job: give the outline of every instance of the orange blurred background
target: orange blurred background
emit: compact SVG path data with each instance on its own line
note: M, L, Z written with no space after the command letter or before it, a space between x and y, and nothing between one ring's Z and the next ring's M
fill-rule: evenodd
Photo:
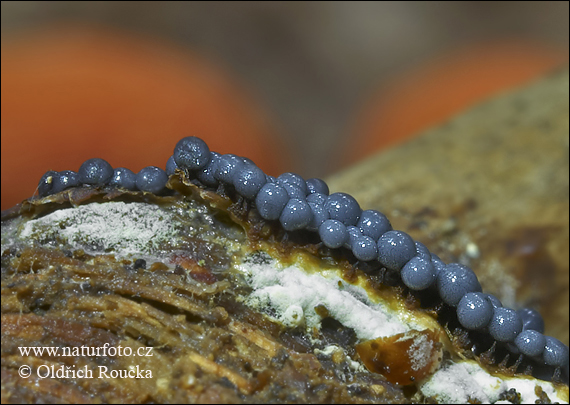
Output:
M245 88L241 87L224 71L201 57L149 39L134 37L117 32L68 27L39 31L2 45L1 123L2 133L2 210L32 195L39 179L46 170L78 170L82 162L89 158L98 157L105 159L114 167L127 167L136 172L148 165L164 167L178 140L186 136L200 136L215 151L250 157L266 172L277 175L286 169L289 154L263 111L251 98Z
M482 101L497 93L523 85L544 75L555 69L568 64L568 53L565 49L553 48L530 41L514 40L510 39L473 44L442 54L396 76L387 84L382 85L358 111L351 137L345 152L343 163L353 163L379 150L404 142L428 128L441 124L467 108Z
M78 169L83 160L101 156L115 167L124 166L136 171L147 165L164 166L177 140L190 134L204 138L212 150L248 156L271 175L290 170L307 177L325 176L378 150L401 142L496 93L522 84L568 63L568 2L456 2L442 3L402 2L353 3L235 2L80 2L76 3L2 2L2 98L1 117L2 139L2 210L32 195L39 179L46 170Z

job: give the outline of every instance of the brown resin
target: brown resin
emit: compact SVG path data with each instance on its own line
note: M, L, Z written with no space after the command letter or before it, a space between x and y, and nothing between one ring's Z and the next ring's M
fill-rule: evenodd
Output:
M439 342L438 333L430 330L419 331L411 329L411 331L383 338L379 338L363 342L356 345L356 351L366 367L369 371L381 374L392 383L402 385L407 385L419 382L432 373L438 368L442 358L442 346Z

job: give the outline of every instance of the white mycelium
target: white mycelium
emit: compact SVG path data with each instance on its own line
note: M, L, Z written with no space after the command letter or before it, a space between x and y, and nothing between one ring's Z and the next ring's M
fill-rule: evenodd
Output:
M304 320L308 336L313 328L320 328L321 317L316 313L315 306L325 306L330 316L348 328L352 328L361 341L390 336L411 330L434 329L438 327L434 320L424 314L418 313L411 313L403 308L378 300L373 301L362 286L346 283L340 276L339 270L331 269L313 271L301 260L289 266L283 266L276 260L266 260L262 263L243 262L234 267L245 276L247 282L253 289L252 293L245 299L246 303L258 310L269 312L269 316L287 326L300 326ZM534 403L538 398L536 391L537 385L553 402L568 403L568 387L557 387L550 382L538 380L531 377L509 377L492 375L474 361L446 361L439 370L419 384L419 389L423 395L432 397L443 403L466 403L469 399L487 403L510 403L499 399L502 394L513 388L520 394L522 403ZM420 368L428 359L421 353L431 353L418 341L414 349L413 360ZM335 346L335 350L343 349Z

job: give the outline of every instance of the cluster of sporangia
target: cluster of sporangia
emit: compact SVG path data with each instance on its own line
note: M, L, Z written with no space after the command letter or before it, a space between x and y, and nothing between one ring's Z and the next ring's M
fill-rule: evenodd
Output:
M492 295L483 293L477 277L470 268L456 263L446 264L422 244L413 240L406 232L394 230L385 215L375 210L362 210L356 200L346 193L330 193L324 180L313 178L305 181L300 175L285 173L276 178L267 175L250 160L230 154L222 155L210 151L204 140L194 137L186 137L178 142L166 165L166 171L154 166L146 167L136 174L125 168L114 168L102 159L90 159L84 162L78 171L47 172L41 179L38 187L39 195L43 197L73 186L86 185L100 186L107 185L159 194L164 193L168 178L178 167L207 187L216 187L221 183L235 188L237 193L254 204L260 216L266 220L279 220L285 231L307 230L318 234L323 244L332 249L343 247L349 248L359 261L379 261L383 267L399 273L404 284L413 290L436 289L444 303L456 308L458 320L468 330L486 331L497 341L507 343L510 350L558 368L568 377L569 348L555 338L543 335L544 323L539 313L531 309L515 310L503 307L500 301Z

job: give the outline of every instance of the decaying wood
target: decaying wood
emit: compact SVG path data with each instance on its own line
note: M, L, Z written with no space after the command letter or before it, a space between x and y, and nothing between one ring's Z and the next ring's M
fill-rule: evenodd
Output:
M195 236L188 234L180 246L160 250L168 256L169 266L161 262L167 256L147 257L147 268L135 268L133 261L110 254L91 255L79 249L73 251L27 243L13 245L4 239L5 226L64 207L73 208L90 201L143 201L153 204L178 204L175 197L158 198L118 192L103 193L80 189L40 202L34 200L3 214L2 264L2 402L62 402L85 403L108 402L319 402L408 403L416 391L392 384L379 374L354 370L341 349L329 355L317 354L306 337L271 320L238 299L248 289L222 271L229 266L233 253L214 239L202 240L204 228ZM547 331L568 342L568 75L558 74L524 90L482 105L414 142L376 157L330 179L331 189L352 193L364 208L376 208L388 214L395 228L406 230L445 259L467 261L476 269L486 289L499 295L507 305L509 300L540 305L546 315ZM52 366L56 369L121 370L134 372L138 378L21 378L17 372L23 366ZM138 350L153 356L51 356L46 353L23 356L18 347L102 347L107 345ZM245 245L271 231L262 227L240 230L248 210L235 205L220 223L233 223L219 233L240 235L236 240ZM329 343L354 354L354 343L332 322L329 330L321 331ZM228 200L212 198L209 205L228 211ZM199 202L208 197L194 188L191 197ZM286 247L275 239L276 250L286 252ZM507 279L508 290L500 289ZM170 184L183 189L175 180Z

